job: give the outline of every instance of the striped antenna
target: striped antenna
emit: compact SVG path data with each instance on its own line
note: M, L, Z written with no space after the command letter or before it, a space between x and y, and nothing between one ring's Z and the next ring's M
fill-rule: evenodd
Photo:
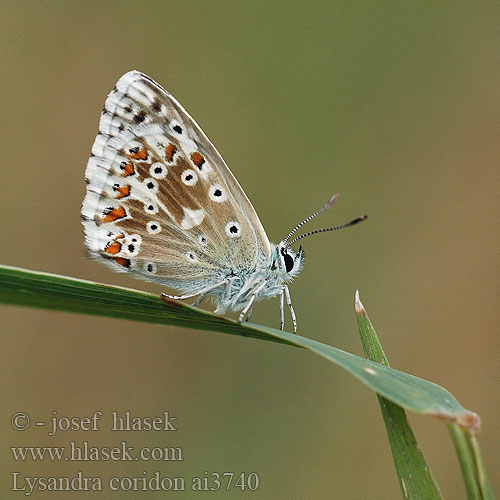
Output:
M282 242L285 243L284 247L288 247L294 242L287 244L288 239L301 227L308 222L329 208L333 205L340 195L337 193L332 196L326 205L325 204L322 208L305 219L292 229L292 230Z
M340 225L327 228L320 229L308 232L294 239L289 243L287 243L286 247L289 247L299 240L311 235L323 232L327 232L336 230L355 225L362 221L367 219L366 215L357 218L349 222Z

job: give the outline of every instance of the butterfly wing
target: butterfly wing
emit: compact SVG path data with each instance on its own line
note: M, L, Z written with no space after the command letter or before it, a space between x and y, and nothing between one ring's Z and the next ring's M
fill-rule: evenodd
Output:
M251 203L216 149L191 117L171 95L149 77L137 71L131 71L122 76L106 100L101 116L99 129L86 170L87 193L82 208L85 242L91 256L112 266L115 270L131 272L140 277L165 284L186 293L193 292L219 282L229 274L252 269L271 255L270 243Z

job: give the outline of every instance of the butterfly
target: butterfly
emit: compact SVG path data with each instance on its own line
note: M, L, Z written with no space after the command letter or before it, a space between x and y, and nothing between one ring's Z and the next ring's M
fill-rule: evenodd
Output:
M86 169L87 190L81 213L86 245L89 255L114 269L179 290L180 295L161 294L164 298L181 300L198 297L192 305L197 305L208 295L214 299L217 312L240 311L239 322L250 319L255 300L280 295L280 328L284 329L284 299L289 307L295 333L297 325L287 283L291 282L303 269L304 253L302 246L296 251L291 248L293 244L311 234L350 226L364 220L364 216L342 225L309 232L290 240L298 229L331 206L339 195L334 195L327 204L300 223L278 244L270 243L254 208L219 153L193 119L175 99L155 81L139 71L130 71L120 78L106 100L100 118L99 128Z

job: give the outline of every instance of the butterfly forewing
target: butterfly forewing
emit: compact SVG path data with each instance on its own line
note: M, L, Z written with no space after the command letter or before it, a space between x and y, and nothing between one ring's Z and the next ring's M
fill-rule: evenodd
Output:
M82 209L87 246L91 255L113 266L115 270L130 271L148 279L156 280L186 292L206 287L223 279L229 272L250 269L270 255L270 244L252 205L217 151L194 121L171 95L150 78L135 70L122 76L107 99L101 117L99 129L86 170L87 192Z

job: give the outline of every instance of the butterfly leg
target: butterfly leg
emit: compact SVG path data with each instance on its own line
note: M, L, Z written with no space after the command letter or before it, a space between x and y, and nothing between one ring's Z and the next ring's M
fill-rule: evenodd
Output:
M206 293L202 293L204 294L200 294L198 298L190 305L193 307L195 307L199 305L205 297L206 295Z
M231 288L232 282L234 278L234 277L229 279L226 288L226 298L229 302L229 300L231 296Z
M254 292L251 297L249 301L240 314L239 319L238 318L239 323L242 323L246 315L247 316L247 320L248 322L248 318L247 314L249 310L251 314L251 310L253 307L253 302L254 304L256 294Z
M163 293L161 294L162 298L165 298L177 300L183 300L195 297L200 295L204 296L209 292L229 282L229 279L225 279L225 280L200 290L196 291L195 293L176 296Z
M253 311L254 303L252 303L245 319L245 322L248 322L249 321Z
M281 290L280 297L280 330L284 330L284 286Z
M239 319L238 318L239 323L242 323L246 315L248 321L253 309L253 305L255 301L256 297L259 293L265 286L267 284L267 280L265 280L258 286L252 294L249 301L248 302L240 314Z
M297 325L296 318L292 304L288 286L284 285L284 290L288 307L289 307L292 319L293 325L293 333L296 333L297 329Z

